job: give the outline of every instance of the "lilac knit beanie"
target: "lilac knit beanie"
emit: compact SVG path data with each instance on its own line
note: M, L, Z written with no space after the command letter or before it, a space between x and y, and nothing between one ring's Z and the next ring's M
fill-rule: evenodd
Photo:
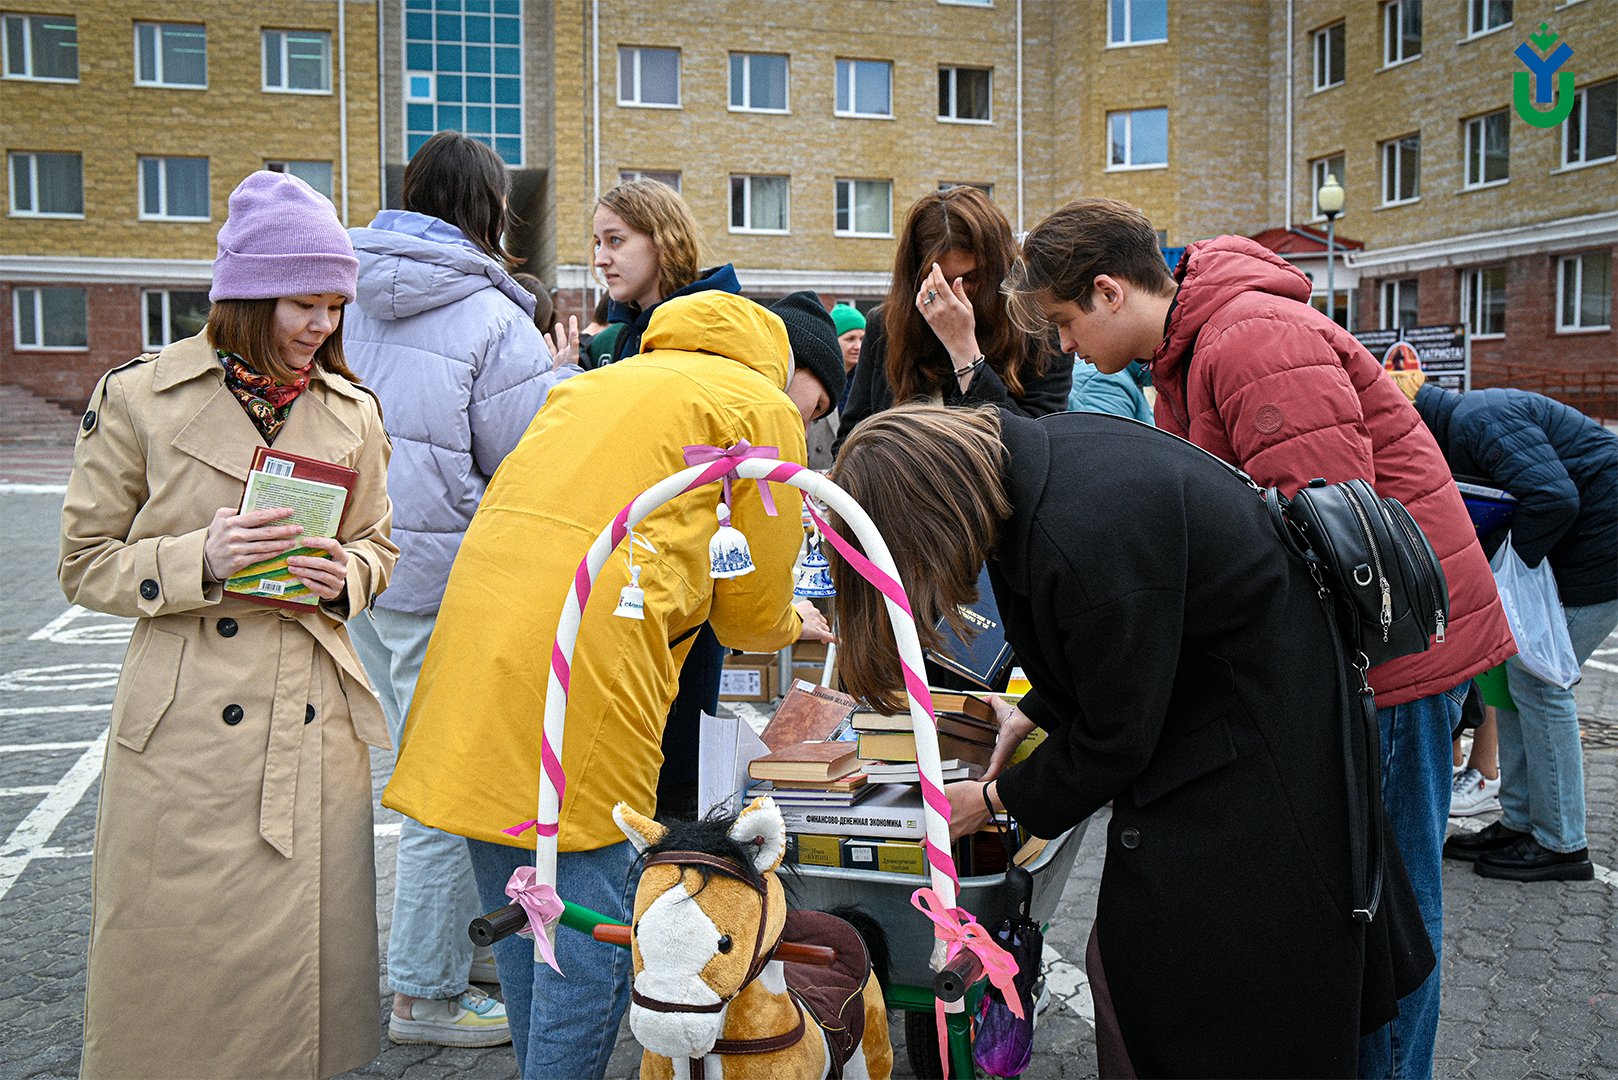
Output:
M348 234L339 221L331 203L301 179L285 173L253 171L230 195L227 220L220 231L209 299L255 299L337 292L352 302L356 296L358 263Z

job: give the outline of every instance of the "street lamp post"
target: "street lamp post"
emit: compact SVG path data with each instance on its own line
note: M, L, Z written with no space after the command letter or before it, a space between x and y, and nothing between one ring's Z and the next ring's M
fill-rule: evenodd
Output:
M1327 315L1335 321L1334 263L1335 247L1334 225L1336 216L1342 211L1344 203L1344 190L1334 175L1328 172L1317 194L1317 204L1327 220Z

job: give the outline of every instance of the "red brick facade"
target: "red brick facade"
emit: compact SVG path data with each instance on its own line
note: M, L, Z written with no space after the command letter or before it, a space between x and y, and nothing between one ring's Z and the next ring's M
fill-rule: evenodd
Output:
M90 284L82 287L86 290L88 345L84 350L19 350L16 345L14 289L35 287L29 282L0 283L0 376L5 382L17 384L57 404L76 410L81 409L98 379L105 371L143 353L142 286L123 284Z

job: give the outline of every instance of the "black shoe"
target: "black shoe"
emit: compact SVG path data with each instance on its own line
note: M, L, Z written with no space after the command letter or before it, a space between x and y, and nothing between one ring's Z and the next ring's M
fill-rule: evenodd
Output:
M1555 852L1542 846L1530 836L1523 836L1507 847L1482 853L1473 864L1476 874L1489 878L1519 881L1541 881L1545 880L1582 881L1594 880L1594 869L1586 848L1566 853Z
M1443 844L1442 857L1461 861L1474 862L1484 853L1504 849L1529 835L1506 827L1501 822L1497 821L1476 832L1459 831L1449 836Z

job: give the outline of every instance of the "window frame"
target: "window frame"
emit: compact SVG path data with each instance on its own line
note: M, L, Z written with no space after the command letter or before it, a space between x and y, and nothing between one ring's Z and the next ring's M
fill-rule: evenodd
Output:
M977 72L986 75L988 82L987 102L988 106L988 115L982 118L968 117L940 113L936 118L938 122L984 126L994 124L993 94L994 90L994 68L989 66L942 64L937 68L940 81L940 92L943 93L943 83L947 74L949 90L950 109L959 111L959 73L963 71Z
M6 153L6 172L8 192L8 217L29 219L82 220L86 217L83 209L84 197L83 157L80 151L47 151L13 150ZM42 155L77 158L79 163L79 194L80 210L76 212L65 212L18 209L17 200L18 191L15 181L14 158L25 157L29 159L29 192L32 202L37 206L39 202L38 159Z
M80 82L77 15L54 15L24 12L0 12L0 65L0 78L11 80L71 84ZM36 58L34 48L34 21L53 18L58 19L72 19L74 28L73 45L75 75L70 78L38 75L33 73ZM20 73L9 70L11 24L14 19L22 26L23 34L22 52L26 70Z
M154 341L150 334L150 311L148 307L151 297L161 296L161 319L165 332L172 327L172 311L171 298L173 293L195 293L207 299L208 290L180 289L142 289L141 294L141 313L143 349L147 351L161 350L181 338L160 342Z
M188 155L137 155L137 220L144 221L177 222L211 222L211 159L205 156L200 157ZM207 175L206 187L209 212L203 216L176 215L167 213L168 163L173 160L199 160L204 162ZM146 171L143 164L147 161L157 161L159 165L159 181L158 202L165 205L161 213L153 214L146 212Z
M663 182L672 188L677 194L682 192L682 170L636 169L620 169L619 171L619 183L624 183L639 179L651 179ZM664 177L673 177L674 183L670 184Z
M683 109L683 50L678 46L649 46L620 45L618 49L619 63L617 94L618 107L675 110ZM675 59L674 80L675 99L673 103L640 101L642 55L648 52L661 52L672 53ZM624 95L624 59L626 53L633 54L633 76L635 99L626 99Z
M1463 152L1462 191L1474 191L1502 186L1510 181L1510 117L1508 109L1501 109L1464 119L1462 123L1463 131L1461 140ZM1472 177L1473 165L1477 163L1479 176L1486 175L1487 122L1492 119L1499 119L1505 128L1505 145L1506 155L1505 176L1495 180L1481 179L1474 181Z
M1509 289L1508 265L1502 262L1463 269L1460 293L1461 306L1460 321L1464 324L1469 338L1473 340L1497 340L1506 337L1507 300ZM1496 331L1478 331L1474 315L1480 322L1484 314L1479 289L1484 274L1498 269L1502 275L1500 315L1500 329Z
M84 286L61 285L29 285L16 287L12 290L13 300L13 351L24 352L80 353L88 351L88 291ZM84 306L85 345L49 345L44 343L44 332L43 293L48 290L77 292ZM22 340L22 303L24 294L33 294L33 321L40 338L39 343L27 343Z
M1106 150L1106 172L1125 172L1167 169L1169 165L1169 151L1168 108L1164 106L1152 106L1143 108L1114 110L1106 112L1105 146ZM1133 163L1133 138L1134 116L1147 112L1162 112L1164 116L1164 158L1163 162ZM1126 117L1125 150L1125 163L1115 164L1112 160L1113 137L1112 132L1113 118L1119 116Z
M1381 199L1377 208L1404 206L1419 202L1421 197L1421 142L1420 131L1415 131L1392 137L1378 143L1379 161L1379 195ZM1414 193L1407 197L1397 197L1391 200L1387 198L1389 183L1389 152L1394 151L1395 163L1399 165L1394 175L1394 185L1396 189L1402 186L1398 181L1403 178L1403 166L1398 161L1397 149L1400 144L1414 138L1416 159L1415 167Z
M333 92L333 57L331 31L267 27L261 30L261 92L321 96L331 96ZM324 89L297 88L284 85L291 70L288 55L288 37L293 34L317 35L324 40ZM269 84L267 57L270 35L280 35L280 65L283 78L283 86L273 86Z
M1409 326L1419 325L1419 296L1420 290L1419 277L1409 277L1383 280L1379 286L1379 323L1381 329L1403 329L1407 325L1397 321L1398 313L1408 293L1414 301L1417 312Z
M1327 173L1334 175L1340 185L1344 185L1344 172L1346 168L1346 151L1339 151L1309 160L1311 184L1309 197L1311 210L1311 221L1325 221L1325 216L1318 204L1319 190ZM1339 221L1347 214L1346 205L1344 210L1337 213L1336 217ZM1333 169L1332 162L1341 162Z
M1467 0L1467 40L1487 35L1512 26L1514 22L1514 12L1513 0ZM1498 3L1507 8L1506 18L1501 22L1487 26L1487 13L1491 5ZM1477 15L1482 10L1485 24L1481 27L1477 25Z
M895 120L894 105L894 62L890 60L849 57L836 57L834 65L834 116L842 118L875 119ZM855 65L872 64L884 66L887 73L887 113L862 112L858 110L857 79ZM846 110L837 107L837 93L843 80L844 65L847 65L848 100L850 108Z
M767 173L730 173L729 178L730 186L726 197L733 196L735 181L742 180L743 218L750 223L739 227L733 220L733 205L727 208L727 219L731 234L778 236L789 235L791 231L791 178L789 174ZM779 229L756 227L751 224L753 204L753 184L754 180L779 180L784 183L787 197L785 202L786 222L785 227Z
M764 52L732 50L727 55L727 93L728 111L780 115L791 114L791 54ZM744 102L749 98L753 80L753 66L750 61L756 57L781 58L784 62L782 95L785 105L781 108L758 107L745 104L737 105L730 100L734 95L735 87L731 84L735 73L729 69L729 61L742 57L742 97Z
M1340 19L1335 22L1314 31L1311 37L1313 64L1313 92L1318 93L1343 85L1346 81L1346 20ZM1340 70L1336 81L1322 82L1322 44L1329 45L1331 35L1333 31L1339 32L1336 55ZM1329 49L1324 66L1327 78L1330 78L1330 52Z
M1613 329L1612 318L1612 265L1611 248L1603 249L1593 249L1558 256L1556 263L1556 334L1579 334L1609 332ZM1607 273L1607 310L1606 323L1591 325L1569 324L1564 321L1564 306L1566 302L1566 268L1571 264L1576 267L1575 312L1577 318L1584 291L1584 277L1585 261L1588 256L1605 254L1608 260Z
M296 176L320 193L331 199L336 189L337 174L335 161L324 159L264 159L263 170ZM330 170L330 190L323 190L298 173L292 171L288 166L302 166L305 165L324 165Z
M834 181L834 236L843 237L892 239L893 235L893 179L846 177L837 177ZM857 200L857 188L859 184L886 184L888 200L887 232L870 232L858 230L856 216ZM847 209L848 228L837 228L838 203L843 199L845 190L848 198Z
M1582 157L1575 162L1568 159L1569 136L1575 115L1580 119L1580 147L1582 152L1589 146L1589 95L1591 91L1612 86L1615 103L1615 125L1618 125L1618 79L1605 79L1575 90L1573 107L1567 119L1560 125L1561 143L1558 172L1598 165L1618 160L1618 139L1615 139L1613 154L1597 158Z
M143 88L159 88L198 91L206 91L209 87L206 23L162 22L141 20L133 22L134 46L134 85ZM203 76L201 83L180 83L167 81L164 76L162 60L163 54L163 31L170 29L196 29L202 31L203 43ZM154 46L156 51L153 60L153 70L157 73L154 80L141 79L141 27L150 27L154 29Z
M1422 0L1385 0L1379 13L1381 17L1383 69L1391 68L1420 59L1423 54L1425 40L1425 27L1422 18ZM1410 11L1417 12L1418 27L1416 52L1408 54L1402 53L1407 28L1405 18ZM1394 56L1396 44L1400 55ZM1398 23L1397 29L1391 24Z
M1107 4L1107 48L1126 48L1166 43L1168 39L1168 0L1161 0L1164 7L1164 37L1137 40L1132 37L1134 18L1133 8L1137 2L1155 2L1155 0L1122 0L1125 13L1125 24L1122 37L1116 36L1113 13L1113 4L1110 0Z

